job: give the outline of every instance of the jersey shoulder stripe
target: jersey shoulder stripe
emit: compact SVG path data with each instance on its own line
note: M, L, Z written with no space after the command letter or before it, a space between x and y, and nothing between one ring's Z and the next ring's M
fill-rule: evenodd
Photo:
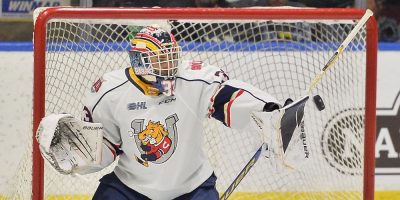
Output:
M224 78L227 77L224 72L220 69L214 66L203 63L202 62L201 67L197 67L193 68L193 64L194 62L197 66L199 61L190 61L184 60L186 61L182 61L181 65L179 67L178 71L177 78L186 81L199 81L205 83L209 85L215 83L221 84L221 83L225 81Z
M108 73L105 73L101 78L102 82L101 87L98 91L95 92L93 91L88 94L87 101L86 103L89 103L89 107L91 104L91 110L92 114L93 112L100 102L101 101L103 100L106 95L118 88L119 88L128 82L127 78L124 74L124 69L120 69L120 70L113 71Z
M104 93L98 100L94 105L92 109L92 113L93 113L95 109L100 102L103 98L104 96L117 88L118 88L127 83L128 81L127 79L125 82L121 83L121 84L116 86L113 88L112 88Z
M206 81L208 80L198 79L189 79L182 77L178 76L175 78L190 82L197 82L195 81L200 82L202 82L209 85L214 84L214 83L221 84L221 81L217 81L217 80L210 82Z

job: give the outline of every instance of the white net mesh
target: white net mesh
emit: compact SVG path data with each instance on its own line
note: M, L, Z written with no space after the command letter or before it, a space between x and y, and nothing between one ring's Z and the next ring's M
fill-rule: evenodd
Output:
M361 199L363 194L364 144L364 133L366 73L366 31L363 27L335 65L328 73L314 91L322 97L327 109L320 111L312 104L306 107L305 118L311 161L291 171L277 172L268 159L261 158L245 178L232 195L232 199ZM298 20L253 20L242 21L233 19L226 21L192 21L186 20L162 21L163 25L173 32L182 47L184 59L200 60L220 67L233 79L238 79L249 83L273 95L283 102L288 97L296 99L302 97L309 83L326 63L353 27L355 22L331 20L316 21ZM83 98L93 82L103 74L112 70L129 67L129 59L127 51L129 47L129 35L128 26L135 26L135 19L125 21L82 20L52 19L46 26L46 41L45 106L46 114L67 112L80 117ZM206 120L206 148L218 179L217 188L222 194L235 178L261 144L261 140L252 132L230 130L214 120ZM86 176L87 180L59 175L45 165L44 196L48 199L89 199L98 185L98 179L113 168L104 169L101 173ZM10 199L28 199L30 195L29 180L17 183L29 190L13 192L21 196ZM28 172L18 176L29 179L30 164L24 164L23 171ZM156 21L136 20L143 24L151 24ZM24 161L30 163L29 156Z

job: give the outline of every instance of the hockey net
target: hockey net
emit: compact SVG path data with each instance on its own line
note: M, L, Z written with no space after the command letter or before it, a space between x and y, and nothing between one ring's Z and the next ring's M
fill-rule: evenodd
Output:
M222 68L231 78L247 82L273 95L283 102L288 97L296 99L303 96L308 84L326 63L363 14L362 10L343 9L118 9L50 8L42 11L36 19L34 38L35 48L33 131L37 129L38 121L46 114L67 112L80 117L84 95L101 75L112 70L129 67L129 58L127 52L129 45L129 35L139 30L142 26L156 23L173 32L182 47L184 59L200 60ZM267 158L260 159L231 196L232 199L373 199L375 112L376 48L376 23L373 18L361 30L313 92L323 98L326 108L321 112L312 104L306 107L305 131L312 160L290 171L277 171ZM43 163L35 142L30 144L12 185L14 190L6 194L12 199L90 199L98 184L98 178L111 170L113 166L98 173L80 178L60 175ZM222 195L261 144L261 140L254 132L230 130L211 118L205 122L206 129L205 148L218 178L217 188Z

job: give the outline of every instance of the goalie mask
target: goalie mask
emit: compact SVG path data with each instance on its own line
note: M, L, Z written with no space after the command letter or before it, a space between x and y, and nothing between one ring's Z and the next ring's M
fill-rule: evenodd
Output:
M170 84L164 84L165 81L173 82L177 73L181 50L173 35L157 26L148 26L139 31L131 41L131 48L129 52L132 67L136 75L140 76L150 83L162 93L166 94L166 88L162 85L172 85Z

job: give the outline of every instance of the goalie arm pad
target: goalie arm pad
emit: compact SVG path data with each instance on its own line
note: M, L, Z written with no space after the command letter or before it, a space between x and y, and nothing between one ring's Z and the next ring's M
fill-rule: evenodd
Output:
M99 123L88 123L75 118L69 114L53 114L43 118L39 125L36 135L40 150L42 155L54 169L63 174L86 174L98 171L111 164L115 157L109 146L112 146L109 142L103 139L103 126Z
M209 109L209 116L210 116L222 122L225 126L237 129L246 129L250 123L251 113L257 111L270 111L278 109L282 106L274 97L267 93L249 84L236 80L229 80L221 84L219 87L211 98L211 103Z

